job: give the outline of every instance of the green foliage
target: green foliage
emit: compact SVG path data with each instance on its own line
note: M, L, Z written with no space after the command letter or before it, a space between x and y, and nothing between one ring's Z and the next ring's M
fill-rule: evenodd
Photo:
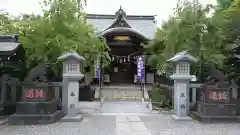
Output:
M232 0L228 7L224 8L222 8L221 12L217 12L215 16L214 17L218 19L219 22L221 22L221 34L223 42L230 50L226 52L225 53L227 57L226 62L225 68L224 68L226 73L227 73L230 78L231 79L235 79L238 83L239 85L240 81L240 74L239 67L240 69L239 60L234 57L234 55L238 54L239 56L240 52L239 46L240 42L239 38L240 32L239 33L240 24L240 20L238 16L239 16L240 12L240 0Z
M162 89L163 88L153 87L151 95L152 103L152 104L157 106L160 107L167 108L171 108L171 99L168 90Z
M90 72L87 74L92 77L93 73L94 63L101 54L103 61L103 67L108 65L109 57L108 53L109 49L104 39L102 39L96 35L92 26L86 22L86 16L83 10L83 4L86 4L86 1L82 2L81 0L47 0L43 2L43 9L47 9L47 7L51 7L47 10L43 10L44 12L43 16L35 15L22 15L14 19L10 19L4 14L2 14L4 21L0 22L1 34L14 33L20 33L20 41L26 50L27 66L29 69L36 65L39 61L43 60L47 62L50 66L56 75L59 76L61 71L61 65L56 59L63 53L69 51L77 51L81 55L85 57L86 61L86 66L90 67ZM6 28L6 24L10 25Z
M199 62L195 66L193 71L199 75L202 71L202 67L203 63L213 63L219 67L223 67L223 61L226 57L222 54L223 46L222 41L220 36L219 31L218 23L214 21L211 17L208 17L209 13L212 9L211 4L204 7L196 0L192 1L180 1L177 6L175 10L175 14L167 21L163 23L162 27L158 30L156 34L156 38L153 42L146 46L146 48L158 48L153 54L149 59L149 64L156 67L163 72L167 72L171 71L170 67L173 67L164 61L170 58L177 53L184 50L188 50L188 52L199 59Z
M217 0L217 10L222 11L229 8L234 0Z

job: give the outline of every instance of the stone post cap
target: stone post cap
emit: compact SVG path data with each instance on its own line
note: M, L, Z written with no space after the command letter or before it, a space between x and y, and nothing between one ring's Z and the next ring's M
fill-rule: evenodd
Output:
M187 53L187 51L183 51L178 53L168 60L166 61L169 62L176 62L174 63L181 62L190 62L195 63L199 60L197 58Z
M82 55L81 57L77 52L69 52L62 54L59 58L58 56L58 60L64 61L65 60L70 59L68 58L73 58L78 60L81 61L85 61L85 59Z
M238 89L239 87L234 80L231 80L231 85L230 86L231 88L235 88Z
M192 75L191 81L194 82L198 81L197 80L196 76L194 75Z

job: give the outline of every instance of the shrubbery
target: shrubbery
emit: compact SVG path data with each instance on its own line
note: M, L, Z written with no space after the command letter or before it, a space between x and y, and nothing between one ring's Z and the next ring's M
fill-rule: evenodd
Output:
M157 87L153 87L152 91L150 95L150 97L152 100L152 105L157 107L166 108L172 108L172 100L171 95L169 91L169 90L162 88Z

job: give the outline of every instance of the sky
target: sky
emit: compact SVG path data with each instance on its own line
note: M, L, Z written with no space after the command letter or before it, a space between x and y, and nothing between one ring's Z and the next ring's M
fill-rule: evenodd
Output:
M159 26L163 20L167 20L169 16L173 14L173 8L175 8L178 0L87 0L87 5L86 9L85 9L87 13L98 14L115 14L115 12L119 9L121 4L124 11L129 15L157 15L156 18ZM3 10L8 12L13 15L18 15L22 13L35 13L40 14L41 12L41 5L38 3L42 1L43 0L0 0L0 10ZM210 4L216 4L216 0L199 0L203 5Z

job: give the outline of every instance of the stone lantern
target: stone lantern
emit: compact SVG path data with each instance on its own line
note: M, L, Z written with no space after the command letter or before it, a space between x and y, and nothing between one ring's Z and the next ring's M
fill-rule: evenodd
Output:
M63 76L62 103L62 108L64 113L67 113L67 116L71 117L75 117L77 114L78 113L76 107L78 105L79 101L79 80L83 78L84 76L83 71L84 67L84 63L85 59L81 56L75 52L68 52L59 57L58 59L62 61L63 65Z
M175 115L173 115L173 118L178 119L191 119L188 117L189 109L190 111L189 96L189 81L192 80L193 75L190 75L190 63L196 63L198 60L194 57L191 55L186 52L188 51L182 51L184 52L177 53L175 56L168 60L168 62L172 62L173 63L175 67L175 71L172 73L174 74L169 77L173 80L174 80L174 103Z

